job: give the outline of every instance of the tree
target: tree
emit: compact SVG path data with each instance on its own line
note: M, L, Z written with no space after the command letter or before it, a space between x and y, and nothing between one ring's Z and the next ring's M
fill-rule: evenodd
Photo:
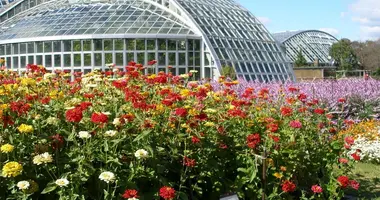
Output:
M363 69L367 70L376 71L379 66L380 68L380 56L379 58L380 52L380 40L376 40L378 41L367 41L363 42L355 41L351 43L351 45L354 50L355 54L356 54L362 68Z
M297 57L294 63L295 68L296 67L300 67L305 66L308 64L307 61L303 55L302 50L300 49L297 55Z
M236 74L234 68L230 66L222 66L222 75L229 78L234 79L232 80L236 79Z
M359 65L357 57L351 45L351 41L347 39L342 39L336 43L333 44L330 50L330 55L335 62L336 65L342 70L348 70L357 69Z

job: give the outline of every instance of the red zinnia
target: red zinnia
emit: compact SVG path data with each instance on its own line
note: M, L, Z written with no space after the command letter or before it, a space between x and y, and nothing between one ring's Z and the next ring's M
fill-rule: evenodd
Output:
M344 158L339 158L338 162L339 160L339 163L346 164L348 163L348 159Z
M183 160L183 164L188 167L195 167L196 163L195 159L191 159L185 156Z
M293 111L292 112L292 108L288 107L281 107L280 111L281 109L281 114L284 116L288 116L292 115Z
M323 191L322 187L321 187L318 185L313 185L311 188L311 190L315 193L322 193Z
M191 140L193 144L196 144L200 142L200 139L198 137L194 136L193 136Z
M140 197L138 195L138 191L137 191L133 189L134 190L128 189L127 189L122 196L122 197L126 199L131 198L136 198Z
M296 120L292 121L288 124L293 128L302 128L302 123L300 121Z
M187 115L187 109L183 108L176 108L175 112L173 113L177 116L182 117L186 117Z
M356 190L358 190L360 186L360 185L357 181L353 180L350 180L349 183L352 188Z
M339 98L338 101L340 103L345 103L346 101L347 100L343 98Z
M273 133L277 131L278 131L279 128L277 124L273 123L271 123L266 126L269 131Z
M247 146L252 149L255 149L256 147L260 142L261 141L260 136L259 134L252 134L248 135L246 139L247 143Z
M325 113L325 110L321 108L316 108L315 110L314 108L314 113L319 114L321 115Z
M294 192L296 188L296 185L292 182L288 180L287 180L283 182L282 185L282 190L286 193L290 192Z
M349 178L346 176L339 176L337 179L337 180L341 186L342 188L346 188L349 184Z
M161 187L159 192L160 196L166 200L170 200L175 198L175 190L173 188L166 186L162 187Z
M102 124L107 122L108 120L108 116L102 113L93 113L91 117L91 121L94 123L97 123Z
M354 160L359 161L361 159L360 156L360 154L359 156L356 152L350 155L352 156Z
M353 145L354 143L354 138L350 136L346 136L348 137L345 137L345 142L349 145Z
M80 122L83 117L82 109L79 107L75 108L74 108L66 111L66 120L70 122L78 122L76 123Z

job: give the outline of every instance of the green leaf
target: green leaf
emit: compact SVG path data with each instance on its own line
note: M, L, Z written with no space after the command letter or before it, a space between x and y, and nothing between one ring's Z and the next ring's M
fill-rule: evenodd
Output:
M188 196L183 192L179 192L179 199L184 200L188 200Z
M136 137L133 141L134 142L140 141L142 139L148 135L151 131L152 130L148 130L144 131Z
M48 183L44 190L40 193L42 194L46 194L49 193L53 191L57 188L57 184L56 186L55 182L52 182Z
M248 173L247 169L243 168L238 168L237 171L242 172L247 174Z
M107 152L109 151L109 148L108 143L109 142L105 141L104 146L104 151Z

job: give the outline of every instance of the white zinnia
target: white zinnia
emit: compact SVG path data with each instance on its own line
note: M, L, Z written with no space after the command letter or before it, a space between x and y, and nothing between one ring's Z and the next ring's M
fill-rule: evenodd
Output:
M33 161L34 164L39 165L53 162L53 159L51 155L47 152L45 152L45 153L34 156Z
M81 131L78 133L78 137L82 139L87 139L91 138L91 134L89 132L85 131Z
M21 190L25 190L29 188L30 187L30 183L27 181L21 181L17 183L17 187Z
M106 183L113 182L115 180L115 176L114 173L106 171L107 172L102 172L99 177L99 179L105 181Z
M105 132L105 136L112 137L116 135L117 133L117 131L113 130L109 130Z
M120 118L115 118L113 121L113 125L118 126L122 125L121 124Z
M140 149L135 152L135 157L138 159L143 159L148 157L148 152L147 151L143 149Z
M65 178L61 178L63 179L57 179L55 182L55 184L61 187L64 187L68 185L69 183L69 181Z

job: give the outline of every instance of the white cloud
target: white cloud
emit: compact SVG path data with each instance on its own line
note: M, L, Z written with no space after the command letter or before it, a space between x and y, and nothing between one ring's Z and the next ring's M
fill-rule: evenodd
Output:
M257 18L260 22L266 26L271 23L271 20L267 17L257 17Z
M321 28L318 30L326 32L334 36L338 36L339 32L340 31L334 28Z
M340 15L341 19L342 18L346 17L347 13L348 12L341 12Z
M350 9L353 16L351 20L359 24L360 28L360 39L366 40L367 39L376 39L380 38L380 1L378 0L357 0L352 4L350 5Z

